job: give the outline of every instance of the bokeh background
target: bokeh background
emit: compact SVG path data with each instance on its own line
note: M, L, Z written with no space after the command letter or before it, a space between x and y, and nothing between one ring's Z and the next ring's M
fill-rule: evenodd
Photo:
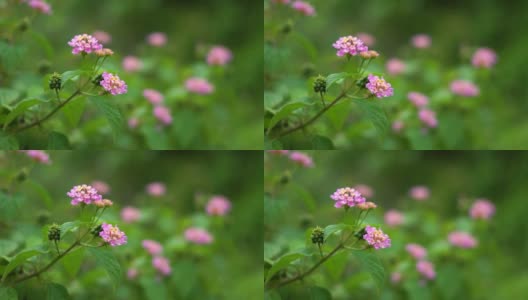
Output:
M309 276L305 285L301 284L282 291L282 295L300 295L311 283L329 289L335 299L509 299L522 298L528 291L528 274L524 266L528 261L528 243L524 237L528 234L528 226L525 220L528 209L524 201L527 190L525 179L528 172L528 154L524 152L478 151L377 151L307 151L313 158L316 167L309 169L297 167L286 158L268 153L265 166L266 190L269 198L265 202L265 253L273 253L279 249L283 253L304 247L304 236L308 228L340 223L344 212L335 208L329 196L339 187L366 184L372 188L373 196L369 199L379 206L367 219L369 224L378 224L392 239L392 247L375 252L383 260L387 273L387 282L379 294L370 284L370 278L358 268L353 255L338 259ZM436 280L426 283L427 290L418 290L412 287L412 274L416 272L412 263L403 273L403 280L399 284L390 283L390 274L396 270L398 265L409 258L403 247L412 242L424 245L428 250L437 272ZM488 198L496 207L496 214L487 222L479 223L471 220L468 215L469 206L478 198ZM447 233L456 229L469 231L477 237L479 245L476 249L466 250L447 247ZM404 214L404 226L390 227L384 221L384 213L394 208ZM421 202L409 198L409 190L416 185L424 185L430 189L430 198ZM270 182L279 183L278 178L282 178L282 189ZM343 265L339 272L335 274L336 264Z
M262 251L262 153L249 151L181 152L162 151L150 152L131 151L127 152L113 151L104 152L90 151L50 151L51 166L34 163L22 153L0 152L0 187L9 188L9 179L21 172L28 174L27 179L15 188L16 200L2 196L0 228L0 251L6 251L15 242L15 249L23 249L41 243L41 226L55 222L59 224L77 219L79 212L77 207L71 207L66 193L74 185L100 180L106 182L112 190L105 197L114 200L114 206L105 212L104 220L116 225L128 235L128 244L110 249L118 257L124 273L122 280L114 290L103 269L91 264L87 254L77 275L72 277L66 273L60 263L53 267L43 278L44 282L33 280L18 287L20 296L24 290L29 299L38 299L44 283L50 280L66 286L74 299L245 299L262 297L260 255ZM140 244L145 238L159 241L164 247L164 256L169 258L172 272L168 277L157 278L151 274L150 259ZM203 208L211 195L225 195L232 203L232 209L229 214L219 219L208 217ZM182 232L191 225L206 228L214 235L214 243L210 245L185 245ZM141 219L127 225L120 216L120 210L126 206L137 207L141 213ZM163 182L166 186L166 195L157 198L148 195L145 188L149 182ZM127 279L126 270L142 260L144 264L136 279ZM42 188L53 201L49 209L43 200ZM16 201L17 207L6 205L5 200ZM42 189L35 188L37 183Z

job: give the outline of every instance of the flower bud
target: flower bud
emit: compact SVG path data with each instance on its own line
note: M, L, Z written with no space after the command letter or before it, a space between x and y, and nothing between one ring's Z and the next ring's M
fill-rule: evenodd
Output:
M326 79L320 75L315 79L313 86L314 90L314 92L322 94L326 93Z
M54 224L50 226L48 230L48 239L51 241L60 241L61 237L61 230L59 225L55 224Z
M114 53L111 49L105 48L94 51L96 52L95 53L95 54L100 57L112 56Z
M24 18L24 19L17 24L17 30L19 30L21 32L25 32L30 26L30 19L27 17Z
M373 50L368 50L370 51L364 51L360 53L360 56L364 59L371 59L376 58L380 55L379 54L378 52Z
M371 202L363 202L365 203L361 203L357 205L358 208L362 210L367 210L376 208L378 206L375 203Z
M319 245L324 243L324 231L321 227L317 226L312 231L311 235L311 239L313 244L317 244Z
M281 31L282 33L287 34L291 32L293 28L293 24L292 20L289 20L282 26Z
M61 75L55 72L56 73L53 73L49 80L49 88L52 90L59 90L62 88L62 84Z
M109 207L113 205L113 202L111 200L107 199L102 199L100 200L96 200L93 202L95 206L99 207L100 208Z

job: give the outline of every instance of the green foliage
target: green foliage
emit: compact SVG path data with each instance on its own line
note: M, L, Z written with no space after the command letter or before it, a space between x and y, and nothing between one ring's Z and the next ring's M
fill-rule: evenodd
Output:
M4 272L2 276L2 281L5 281L6 278L14 269L23 264L28 260L38 255L43 254L48 252L50 250L36 249L30 249L19 252L16 256L15 256L10 259L9 263L4 270Z
M47 286L47 300L66 300L71 299L66 288L62 285L55 283L48 283Z
M109 249L95 248L88 248L89 253L94 256L99 266L103 267L108 275L113 285L117 286L122 279L123 274L121 267L119 263L115 257Z
M386 277L385 273L385 269L381 261L375 253L371 250L369 251L358 251L352 252L358 259L363 267L370 275L373 280L378 291L381 291L384 285Z
M18 296L17 292L14 288L8 287L0 287L0 299L11 300L18 300Z

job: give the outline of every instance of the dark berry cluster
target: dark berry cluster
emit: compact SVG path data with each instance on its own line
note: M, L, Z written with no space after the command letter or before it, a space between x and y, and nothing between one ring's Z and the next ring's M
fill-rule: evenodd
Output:
M48 239L51 241L60 241L61 237L61 230L59 225L55 224L54 224L50 226L48 230Z
M317 227L315 228L314 228L311 234L311 237L312 243L316 244L320 244L319 245L324 243L324 231L321 227Z

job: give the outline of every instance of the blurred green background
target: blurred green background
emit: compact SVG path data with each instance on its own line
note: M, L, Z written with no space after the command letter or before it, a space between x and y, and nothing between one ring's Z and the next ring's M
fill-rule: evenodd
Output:
M269 184L265 191L275 194L274 199L268 200L265 209L265 240L270 245L280 245L294 249L304 246L304 235L308 228L340 223L343 217L343 211L334 209L330 196L337 188L365 184L373 188L374 196L370 199L379 206L368 218L370 224L378 224L391 236L393 247L375 253L384 261L389 277L398 262L406 257L401 257L405 243L418 242L428 247L447 237L445 231L466 228L478 236L479 246L473 251L455 250L449 252L448 257L432 255L439 278L427 285L436 291L431 299L519 299L528 293L528 275L525 266L528 262L528 241L524 238L528 233L526 197L528 187L525 182L528 174L528 152L514 151L306 151L313 157L315 165L313 169L296 168L287 159L267 154L266 179L291 174L291 180L275 193ZM377 299L373 292L368 292L367 284L356 282L369 281L368 276L360 276L352 263L355 259L349 258L350 272L340 279L330 276L330 271L320 270L312 278L316 283L331 290L336 299L349 299L354 296L360 299ZM468 209L476 198L488 198L496 207L496 213L487 226L476 223L468 227ZM456 276L461 282L451 287L452 295L465 298L449 298L439 291L451 283L442 275L443 269L449 265L457 255L455 251L463 258ZM383 223L383 214L391 209L396 209L403 213L408 221L406 226L392 228ZM421 202L411 200L408 195L409 189L416 185L424 185L430 188L431 195L428 200ZM384 291L393 290L391 294L382 292L382 299L411 299L402 296L403 287L396 286L387 281ZM321 280L324 276L334 279Z
M75 278L55 273L63 270L58 265L45 278L66 285L74 299L176 299L238 299L259 298L263 295L260 283L262 273L260 263L262 248L262 153L254 151L142 151L50 151L51 166L33 163L22 153L0 152L0 188L7 188L8 177L23 170L30 170L28 180L14 190L21 196L18 211L0 220L0 240L6 239L30 247L35 243L40 244L40 227L45 224L58 223L75 220L78 216L78 207L72 207L66 194L75 184L89 184L94 180L102 180L110 186L111 192L104 196L114 201L114 206L106 211L104 218L107 222L118 225L128 236L128 245L112 248L112 252L119 257L124 273L138 259L146 254L140 243L144 239L158 240L164 247L164 255L170 259L172 270L171 275L158 281L161 285L150 285L147 270L139 270L140 274L136 280L128 280L125 275L115 291L109 283L101 284L105 272L95 271L93 266L85 265ZM223 220L206 217L203 208L211 195L225 195L232 203L232 211ZM212 245L182 247L183 231L190 226L200 226L212 232L215 240ZM120 210L127 205L139 208L142 218L138 222L127 224L120 218ZM167 188L166 196L158 198L149 197L145 190L147 184L155 181L163 182ZM53 203L50 210L43 204L41 196L30 182L37 182L48 191ZM39 292L39 283L34 281L23 286L27 291ZM145 269L152 269L149 259Z

